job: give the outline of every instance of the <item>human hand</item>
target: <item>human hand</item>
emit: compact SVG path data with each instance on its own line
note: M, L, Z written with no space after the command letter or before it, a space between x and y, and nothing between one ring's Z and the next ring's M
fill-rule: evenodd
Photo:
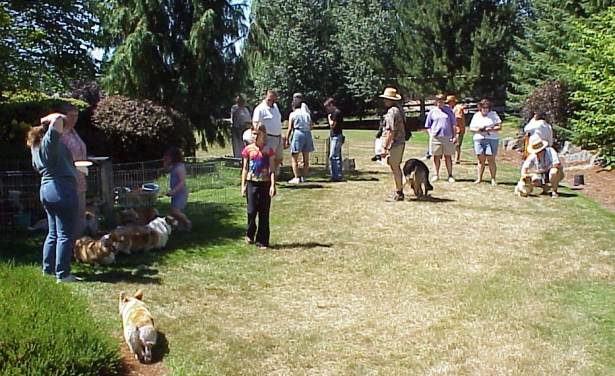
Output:
M244 197L246 196L246 186L243 186L242 184L241 189L241 196Z
M270 193L269 191L270 197L274 197L276 194L277 193L276 186L275 184L272 184L270 188Z

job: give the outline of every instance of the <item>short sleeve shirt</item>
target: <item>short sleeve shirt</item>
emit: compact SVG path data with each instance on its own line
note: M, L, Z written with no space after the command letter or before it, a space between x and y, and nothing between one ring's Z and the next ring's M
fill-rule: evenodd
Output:
M435 137L443 137L450 138L454 137L456 121L454 113L447 105L441 108L435 107L428 113L424 127L430 129L430 134Z
M248 171L247 180L260 182L261 181L271 181L270 173L271 175L271 160L275 157L275 152L270 146L264 146L261 150L255 143L248 145L242 150L241 156L248 159Z
M384 116L385 128L384 128L386 132L391 132L393 135L393 141L392 145L402 144L405 143L405 131L403 115L400 109L395 106L393 106L388 109L386 114Z
M473 138L474 140L489 139L499 139L499 131L488 130L493 127L497 124L501 124L501 120L498 115L495 111L491 111L484 117L480 111L474 114L471 121L470 125L470 129L475 132ZM478 132L479 128L480 129L484 127L488 129L483 132Z
M236 104L231 107L231 116L232 126L236 128L240 128L242 129L246 127L246 123L250 123L251 119L250 112L248 108L244 106L240 108L240 106Z
M453 110L456 120L456 125L459 132L460 133L464 133L465 131L465 110L464 106L460 104L456 104Z
M546 147L545 151L541 157L537 154L530 154L524 162L523 165L522 170L526 170L530 173L545 173L549 171L554 165L561 163L557 153L552 147Z
M281 122L281 114L275 102L271 108L264 101L254 109L253 118L252 117L253 122L260 122L264 124L267 130L267 134L275 136L280 136L282 131Z
M306 132L311 130L310 126L311 124L311 117L309 113L302 108L300 108L293 111L289 116L289 122L292 121L294 129Z
M344 121L342 112L338 109L336 108L331 114L331 116L332 120L336 122L336 127L331 129L330 134L331 136L335 136L342 135L343 133Z

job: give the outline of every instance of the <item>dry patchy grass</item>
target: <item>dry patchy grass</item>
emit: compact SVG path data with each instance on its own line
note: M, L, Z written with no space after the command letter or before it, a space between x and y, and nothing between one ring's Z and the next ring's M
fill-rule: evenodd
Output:
M433 201L385 202L393 184L386 168L370 161L373 132L348 132L360 173L350 177L348 183L320 183L321 189L281 189L272 207L272 250L260 251L243 244L240 236L193 250L176 250L149 266L157 270L156 282L145 286L130 280L114 283L89 283L78 286L79 291L90 296L95 313L107 319L116 315L116 292L144 287L147 301L170 345L165 361L174 374L309 375L384 375L405 374L450 375L603 374L615 371L613 323L615 218L582 197L520 199L512 194L515 170L501 167L499 185L436 182ZM405 157L421 157L424 151L425 135L418 135L409 142ZM474 166L469 163L455 166L457 179L474 179ZM240 227L244 220L241 206L228 213Z

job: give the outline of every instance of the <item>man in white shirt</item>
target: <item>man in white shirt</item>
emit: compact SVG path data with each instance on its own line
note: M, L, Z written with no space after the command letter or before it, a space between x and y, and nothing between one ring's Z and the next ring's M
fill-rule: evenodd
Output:
M277 93L272 90L268 90L265 98L254 110L252 119L254 127L259 123L264 124L267 131L267 145L271 147L275 152L275 164L274 169L278 175L279 173L279 168L283 160L284 140L282 138L282 134L281 114L276 103L277 97Z
M529 154L522 166L521 171L522 178L528 177L531 178L533 186L543 188L543 192L547 191L549 184L552 190L551 197L558 197L558 184L564 177L563 168L557 153L553 148L548 146L548 142L540 138L539 134L535 134L530 137L527 147Z
M542 140L547 141L549 147L553 147L553 131L551 125L545 121L545 113L541 111L536 111L530 120L524 128L524 133L529 134L530 138L534 134L538 134Z

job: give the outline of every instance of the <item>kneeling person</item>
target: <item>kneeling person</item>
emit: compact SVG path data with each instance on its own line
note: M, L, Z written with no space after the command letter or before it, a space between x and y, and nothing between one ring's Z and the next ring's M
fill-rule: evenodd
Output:
M522 178L530 178L533 186L543 188L543 192L547 192L549 186L552 188L551 197L558 197L558 184L564 177L563 166L559 159L557 152L553 148L548 146L548 141L541 139L539 135L535 134L530 137L528 144L528 150L529 154L522 166L521 171Z

